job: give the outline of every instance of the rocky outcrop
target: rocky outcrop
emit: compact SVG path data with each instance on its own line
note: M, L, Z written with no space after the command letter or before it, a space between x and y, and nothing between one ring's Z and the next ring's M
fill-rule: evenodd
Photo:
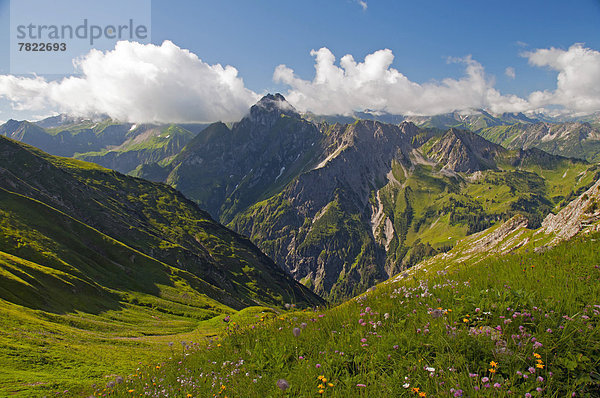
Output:
M554 236L550 244L555 244L560 241L569 239L583 231L587 232L600 230L600 179L596 183L580 196L571 202L557 214L549 214L542 223L541 231L546 234L550 234Z

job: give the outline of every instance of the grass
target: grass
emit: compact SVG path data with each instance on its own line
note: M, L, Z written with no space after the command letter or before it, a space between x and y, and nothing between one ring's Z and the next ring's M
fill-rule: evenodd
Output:
M146 364L111 389L98 388L97 396L144 396L233 397L322 396L345 397L433 396L440 397L463 396L543 396L547 397L596 396L600 391L600 253L597 249L599 234L566 242L544 253L529 252L488 260L477 265L456 264L446 269L416 269L340 306L324 311L295 311L259 316L252 325L240 326L229 323L225 335L180 353L175 359ZM283 392L277 385L278 379L285 379L290 387ZM301 331L297 337L293 333L294 327Z
M51 156L31 147L0 137L0 150L12 155L2 159L2 187L0 191L0 370L0 395L34 396L68 390L67 395L79 395L90 392L90 384L105 385L107 376L121 374L143 362L153 362L173 354L168 341L199 341L203 336L217 334L223 325L221 318L227 314L244 320L252 310L242 309L256 305L279 306L293 302L300 306L322 301L290 278L248 241L211 220L209 216L171 188L130 177L81 161Z

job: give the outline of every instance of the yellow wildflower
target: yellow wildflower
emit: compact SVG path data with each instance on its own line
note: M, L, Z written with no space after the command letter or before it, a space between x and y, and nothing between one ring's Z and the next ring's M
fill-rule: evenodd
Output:
M490 367L491 366L494 368L496 368L498 364L494 361L491 361L490 363Z

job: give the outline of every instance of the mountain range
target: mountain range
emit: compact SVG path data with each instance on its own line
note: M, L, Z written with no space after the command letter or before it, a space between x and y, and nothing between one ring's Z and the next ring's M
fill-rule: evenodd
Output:
M109 121L55 120L36 123L10 121L0 128L0 133L30 143L65 141L62 154L51 146L44 147L51 153L85 159L141 178L171 185L221 223L247 237L287 273L319 295L335 302L355 295L430 256L449 251L460 239L520 215L527 218L529 228L537 228L548 214L559 211L594 182L600 168L592 163L600 151L598 130L594 121L553 123L522 114L493 115L481 110L466 115L457 113L427 117L406 117L360 113L360 119L299 114L280 94L268 95L254 105L243 119L230 125L218 122L207 126L140 126ZM91 138L84 150L75 149L80 135Z

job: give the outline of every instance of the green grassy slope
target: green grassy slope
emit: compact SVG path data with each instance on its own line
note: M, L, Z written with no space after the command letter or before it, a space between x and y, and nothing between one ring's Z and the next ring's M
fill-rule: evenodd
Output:
M125 176L92 164L71 159L54 157L26 145L0 138L0 153L7 154L1 160L0 186L6 189L43 202L145 254L169 265L196 275L226 293L216 299L231 307L238 308L259 303L281 305L285 302L319 302L318 298L289 278L277 266L246 239L228 230L212 220L210 216L173 189L164 185Z
M91 383L103 385L110 374L121 374L141 361L153 361L172 353L166 342L184 340L189 342L220 331L223 316L259 304L275 307L296 302L299 307L323 303L320 299L289 277L247 240L221 226L172 188L119 174L90 163L50 156L34 148L0 137L0 368L0 393L30 397L68 389L75 395L88 390Z
M568 241L544 253L530 252L489 259L477 265L455 263L444 269L419 269L403 278L380 285L376 289L338 307L319 313L289 313L260 322L253 328L231 328L227 336L187 357L161 363L160 368L146 367L128 377L125 383L110 391L112 396L155 395L163 391L180 396L233 396L256 397L294 396L375 397L404 396L442 397L467 396L501 397L516 396L597 396L600 392L600 256L597 245L598 234ZM278 379L285 379L289 388L282 392L277 385ZM297 327L299 331L297 338L292 329Z
M30 396L54 390L89 388L90 382L103 383L106 375L132 368L139 360L169 354L166 350L140 338L194 332L202 322L222 313L234 313L233 309L213 299L226 296L224 292L191 274L155 260L40 202L0 189L0 343L0 364L5 370L0 377L0 391Z

